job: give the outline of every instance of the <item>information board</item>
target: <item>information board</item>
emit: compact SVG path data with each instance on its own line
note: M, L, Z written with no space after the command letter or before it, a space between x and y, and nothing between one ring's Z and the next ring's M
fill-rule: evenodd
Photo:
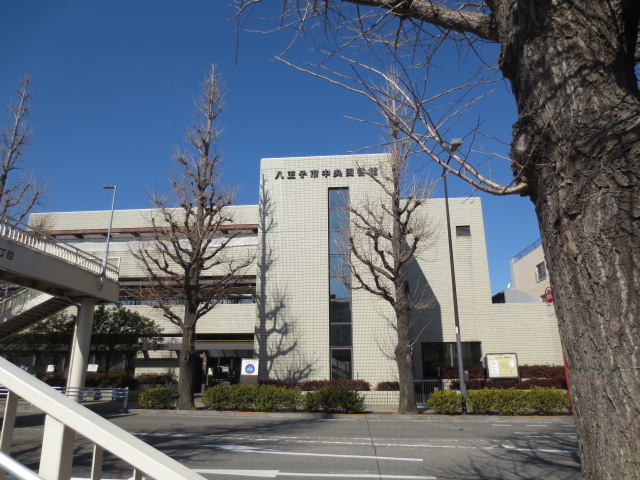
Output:
M497 353L493 354L486 354L485 359L488 374L488 378L492 379L507 378L519 378L517 354L513 353Z

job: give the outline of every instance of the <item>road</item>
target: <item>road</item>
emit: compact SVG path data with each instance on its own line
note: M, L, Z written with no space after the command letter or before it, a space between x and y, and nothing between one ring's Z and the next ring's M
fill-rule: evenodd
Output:
M307 415L219 414L208 412L163 413L138 411L129 415L114 415L109 417L113 422L210 479L238 480L264 478L309 480L314 478L337 479L441 480L466 479L580 479L579 457L574 424L571 417L540 418L488 417L402 417L390 415L338 416L332 418L312 417ZM42 429L38 415L22 415L14 439L13 455L37 470ZM89 477L91 444L78 438L74 463L74 477L83 478ZM112 457L106 456L104 478L126 479L132 475L131 470Z

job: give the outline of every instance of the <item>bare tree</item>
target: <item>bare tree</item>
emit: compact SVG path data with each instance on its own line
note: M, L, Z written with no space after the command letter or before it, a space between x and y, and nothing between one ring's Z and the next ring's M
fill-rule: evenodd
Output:
M429 196L430 186L418 184L409 172L410 145L405 138L401 138L397 126L397 104L390 103L389 112L396 112L387 116L392 140L389 146L387 161L378 168L379 175L368 175L377 185L376 196L367 196L363 201L350 204L349 210L352 221L348 236L347 251L351 254L348 263L348 274L343 278L350 288L364 290L382 299L392 307L395 317L392 322L397 335L394 351L398 372L399 386L399 399L398 414L417 414L413 367L413 346L418 337L413 330L412 312L428 308L433 300L415 289L410 291L410 273L412 264L429 247L432 233L426 213L421 207Z
M40 184L34 175L24 172L24 159L25 149L29 145L32 132L26 125L29 116L31 95L29 91L30 78L25 76L16 92L16 99L7 107L12 121L6 125L0 126L0 153L1 157L0 174L0 215L9 216L19 221L23 220L33 208L41 204L46 188Z
M234 252L230 247L241 232L234 225L235 220L229 207L235 199L236 190L227 188L221 183L220 170L222 158L215 145L220 133L215 124L222 110L223 91L214 65L203 82L203 93L196 101L194 122L187 134L190 149L176 150L174 157L177 168L170 178L171 197L152 194L151 201L155 208L151 221L153 233L149 240L141 241L134 255L140 262L148 279L147 287L131 293L140 297L154 300L167 319L179 326L182 332L182 342L179 358L180 365L178 409L194 409L195 371L198 361L195 348L196 326L199 319L210 311L236 287L242 283L242 275L253 260L253 255Z
M373 69L383 73L385 62L391 60L397 69L415 79L421 73L425 79L439 59L438 47L452 44L468 57L481 58L491 70L501 73L511 86L518 112L511 142L510 162L514 175L507 183L493 181L488 164L478 165L488 158L481 151L452 152L443 136L448 129L431 121L422 106L423 95L411 95L406 102L415 104L413 119L403 129L434 162L478 188L493 194L516 194L529 196L535 206L549 268L562 342L569 369L585 478L640 478L640 364L639 349L640 289L640 175L637 168L640 155L640 95L636 68L640 57L639 25L640 2L623 0L540 1L494 0L471 2L440 0L391 1L387 0L286 0L278 27L294 27L296 38L321 38L319 68L341 57L379 66ZM259 7L260 0L239 0L241 14ZM499 45L499 57L486 52L485 45ZM356 72L355 78L370 87L371 80ZM464 137L458 130L451 136Z

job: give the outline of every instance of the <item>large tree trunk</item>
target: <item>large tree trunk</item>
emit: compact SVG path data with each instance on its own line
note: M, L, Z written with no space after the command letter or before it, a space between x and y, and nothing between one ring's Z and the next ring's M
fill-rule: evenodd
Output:
M197 362L197 354L195 351L196 325L185 307L185 317L183 327L183 334L179 359L179 396L177 406L177 410L190 410L195 409L194 396L196 376L195 375L195 370Z
M514 127L513 158L524 164L529 191L539 219L573 395L584 476L589 479L640 479L640 266L640 103L633 59L640 1L586 0L579 2L523 1L496 1L495 12L502 43L501 69L511 81L518 105L519 121Z
M399 399L398 414L417 414L417 409L414 382L412 344L410 330L410 315L407 306L406 291L404 287L396 289L396 305L394 305L397 323L397 344L394 351L398 370L399 388Z

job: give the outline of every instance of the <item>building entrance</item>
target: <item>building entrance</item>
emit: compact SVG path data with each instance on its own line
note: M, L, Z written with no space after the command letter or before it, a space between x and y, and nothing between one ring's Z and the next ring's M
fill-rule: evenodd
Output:
M253 350L217 350L209 350L204 352L206 360L205 363L203 383L206 388L218 384L233 385L239 383L241 368L241 362L243 358L253 358L254 354Z

